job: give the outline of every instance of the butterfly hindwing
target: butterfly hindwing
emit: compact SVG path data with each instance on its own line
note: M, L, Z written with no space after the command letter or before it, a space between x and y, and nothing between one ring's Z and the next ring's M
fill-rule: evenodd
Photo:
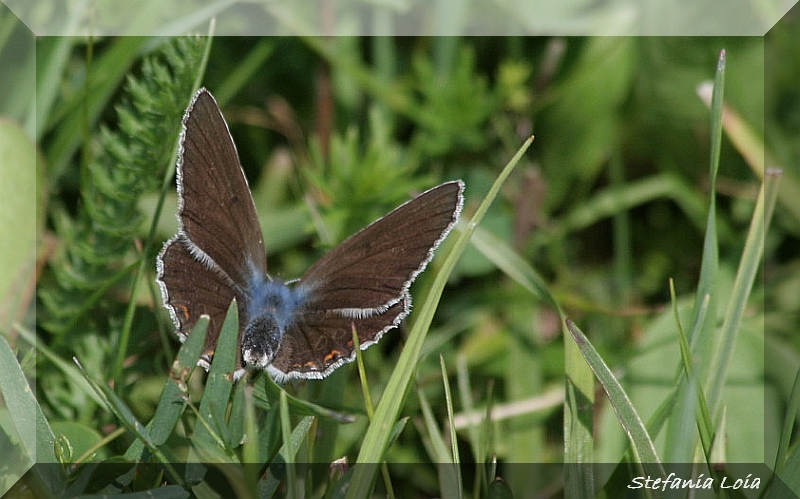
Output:
M205 265L202 260L193 255L193 244L183 234L179 234L166 243L158 258L158 280L165 298L165 305L169 311L179 337L183 342L203 314L210 316L203 356L204 367L208 367L208 362L213 355L219 334L230 303L235 297L233 284L228 276L216 268ZM237 303L243 303L240 298Z
M362 350L379 341L384 332L397 326L408 313L411 299L407 296L382 313L356 320L331 311L309 309L299 311L295 321L287 330L280 347L268 370L275 379L294 378L323 378L344 363L353 361L355 352L352 333L355 328Z

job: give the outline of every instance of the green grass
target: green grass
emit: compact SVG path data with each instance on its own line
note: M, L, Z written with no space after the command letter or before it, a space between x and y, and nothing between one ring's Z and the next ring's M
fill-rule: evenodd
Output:
M763 481L760 491L715 490L726 497L787 497L766 462L796 495L799 456L795 426L800 389L799 127L791 109L800 109L787 67L800 67L800 54L780 27L767 39L198 39L161 44L151 39L39 39L35 129L26 111L8 115L14 131L0 130L3 139L24 147L19 130L35 132L42 178L33 201L16 199L39 213L37 274L19 252L8 254L6 268L20 268L26 279L8 279L14 299L0 317L0 455L14 456L13 465L0 463L0 484L5 492L31 462L53 464L34 468L11 493L47 496L131 493L149 497L622 497L634 476L703 473L718 483L752 473ZM264 231L271 274L288 279L299 276L327 249L413 195L446 179L466 181L466 206L459 224L413 287L414 310L403 326L324 380L278 384L251 371L236 383L231 378L237 354L238 319L233 306L225 323L209 373L194 367L204 344L202 321L184 344L177 343L154 281L155 255L163 241L176 231L173 164L181 113L199 84L217 95L247 172ZM780 78L757 80L773 56L781 61ZM695 94L701 81L715 80L713 99ZM336 111L327 118L317 112L327 106Z

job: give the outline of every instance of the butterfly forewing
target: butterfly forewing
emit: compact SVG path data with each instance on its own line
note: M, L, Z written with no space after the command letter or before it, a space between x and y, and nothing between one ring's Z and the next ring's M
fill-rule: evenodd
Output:
M179 217L183 233L233 280L239 286L251 282L254 272L266 274L266 258L262 236L254 203L227 125L213 97L206 90L200 90L185 114L178 169L178 182L181 202Z
M399 301L407 292L414 279L426 266L432 258L434 250L447 234L457 219L463 203L463 183L457 181L445 183L427 191L416 198L402 205L352 236L324 256L305 273L298 286L308 287L312 307L324 310L346 310L355 315L362 309L366 315L378 312Z

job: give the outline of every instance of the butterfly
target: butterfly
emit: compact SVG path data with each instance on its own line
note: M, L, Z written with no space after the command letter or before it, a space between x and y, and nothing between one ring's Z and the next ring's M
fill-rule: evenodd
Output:
M398 326L411 310L410 285L433 258L434 252L457 222L463 205L464 183L456 179L427 190L356 233L319 259L299 280L285 282L268 274L264 241L255 207L229 128L214 98L206 89L199 89L183 117L177 171L179 232L165 243L157 258L157 282L180 341L185 341L202 314L210 317L205 346L199 364L208 370L228 307L235 298L240 321L238 365L264 369L278 382L293 378L322 378L356 357L352 330L356 330L362 350L379 341L386 331Z

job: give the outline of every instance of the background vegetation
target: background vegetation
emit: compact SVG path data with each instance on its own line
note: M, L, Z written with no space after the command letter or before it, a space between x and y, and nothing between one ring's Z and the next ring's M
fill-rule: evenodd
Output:
M53 434L42 452L60 465L44 483L69 476L72 493L116 492L177 483L152 494L178 494L196 477L207 476L192 492L201 497L231 487L238 496L285 494L335 495L351 475L327 468L334 459L358 460L369 423L367 399L398 398L402 412L381 430L392 445L375 448L386 466L377 486L401 497L507 494L590 497L616 468L596 472L594 485L580 485L584 471L512 464L574 462L577 454L599 463L639 463L606 397L585 391L586 369L560 319L562 311L578 325L620 381L645 422L673 392L684 370L669 285L672 278L683 329L695 325L704 290L714 291L706 333L724 331L728 300L736 296L740 265L765 166L783 168L782 188L763 243L764 261L731 340L730 370L723 370L720 412L712 406L712 427L719 433L712 457L699 444L703 418L688 395L689 430L681 432L674 412L652 436L662 461L797 464L797 450L787 453L796 406L800 310L800 154L800 61L796 17L789 16L766 38L547 38L313 39L289 38L37 39L37 143L39 232L36 312L3 324L3 334L16 349L24 372L35 377L40 418ZM289 279L299 276L326 250L422 189L459 177L467 184L466 220L474 214L507 163L531 133L536 137L484 217L473 240L452 271L406 393L386 392L411 326L392 333L362 356L370 395L366 398L355 365L344 367L325 380L288 384L288 397L262 378L232 385L197 370L190 376L173 368L178 346L154 283L155 253L176 228L173 171L181 114L200 83L214 93L229 122L259 210L272 274ZM696 94L699 83L713 80L720 50L727 50L724 102L746 128L738 132L729 121L718 150L709 108ZM413 289L417 313L437 306L433 280L463 227ZM132 459L158 464L99 476L86 463ZM188 461L228 463L201 471L170 467ZM716 269L710 288L702 288L701 267ZM5 103L4 113L25 126L24 114ZM186 343L182 366L192 366L192 345ZM715 376L702 356L700 380ZM713 253L706 244L711 232L719 262L707 263ZM157 412L158 404L180 409L173 417ZM712 185L716 194L715 216L708 217ZM611 478L609 497L624 488ZM9 430L8 449L22 448ZM184 392L198 412L182 407ZM35 338L37 354L22 355ZM717 175L711 156L720 151ZM307 472L299 463L321 463ZM454 461L461 466L430 466Z

